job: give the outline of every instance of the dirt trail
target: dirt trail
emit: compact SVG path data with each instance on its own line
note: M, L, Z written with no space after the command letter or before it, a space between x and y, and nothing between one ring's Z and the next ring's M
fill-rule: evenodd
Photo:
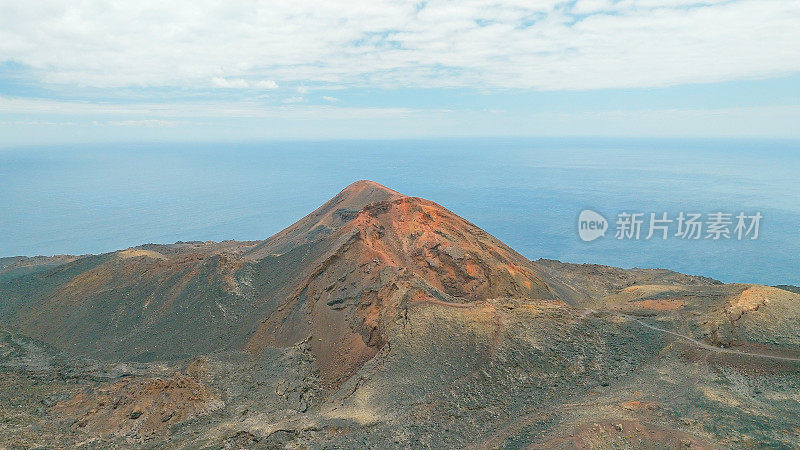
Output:
M692 343L703 349L719 353L733 354L742 356L760 358L784 361L800 362L800 358L796 357L785 357L781 356L747 352L732 349L716 347L693 338L689 336L678 333L651 325L633 316L622 314L618 314L621 316L636 322L644 327L668 334Z
M620 316L633 321L646 328L668 334L691 343L703 349L719 353L733 354L741 356L795 362L800 362L800 358L794 357L787 357L746 352L725 348L716 347L695 339L691 337L655 326L647 323L636 317L627 314L617 313ZM541 418L542 410L536 409L509 421L505 426L491 434L483 442L474 444L468 448L481 449L485 449L494 448L524 427L533 423ZM590 309L582 311L580 317L585 317L597 313L597 311ZM569 405L561 405L564 407Z

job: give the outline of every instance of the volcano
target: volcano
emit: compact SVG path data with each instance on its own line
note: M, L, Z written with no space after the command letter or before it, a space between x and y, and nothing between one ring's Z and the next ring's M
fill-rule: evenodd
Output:
M405 196L371 181L359 181L349 186L330 201L300 221L246 253L244 258L257 259L277 255L282 251L303 246L317 256L299 272L301 281L294 290L267 319L248 342L247 349L253 352L264 346L290 345L310 336L313 351L327 384L334 386L348 378L386 343L387 329L402 320L410 302L436 302L455 306L480 302L496 298L531 298L556 300L556 295L535 265L484 231L437 204L420 198Z
M800 430L800 407L790 401L800 377L800 295L787 289L722 282L660 269L628 269L525 258L485 231L433 201L404 195L372 181L357 181L293 225L263 241L184 242L144 245L101 255L0 258L0 409L18 425L0 427L0 442L23 446L78 445L91 439L97 446L328 447L513 447L537 445L545 448L735 446L743 438L779 447L798 445L797 435L779 430ZM765 394L757 404L750 401L755 390ZM751 427L756 419L770 425Z

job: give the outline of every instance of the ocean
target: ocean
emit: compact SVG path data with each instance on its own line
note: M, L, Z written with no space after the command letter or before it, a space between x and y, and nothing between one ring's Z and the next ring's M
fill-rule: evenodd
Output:
M587 262L625 267L658 267L715 278L727 282L800 285L800 142L755 140L599 139L485 139L377 140L373 141L103 144L39 147L0 148L0 256L99 253L141 244L197 240L254 240L267 238L319 206L347 185L359 179L371 179L403 193L435 201L487 231L530 259L548 258L581 263ZM716 212L762 216L757 239L735 237L736 218L732 216L731 238L687 240L675 236L675 221L664 240L660 231L647 240L650 212L676 219L680 212L702 214L703 219ZM578 216L585 208L599 213L608 220L608 232L596 240L586 243L578 237ZM641 213L644 220L640 238L617 239L615 233L621 213Z

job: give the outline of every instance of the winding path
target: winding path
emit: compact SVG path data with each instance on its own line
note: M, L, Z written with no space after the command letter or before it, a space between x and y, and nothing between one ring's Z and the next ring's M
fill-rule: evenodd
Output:
M700 348L718 353L731 354L741 356L793 362L800 362L800 358L796 357L786 357L780 356L746 352L725 348L716 347L688 336L649 324L638 318L627 314L619 313L614 313L629 320L633 321L646 328L668 334L693 344ZM542 412L538 410L526 414L509 421L505 426L494 432L484 441L471 446L470 448L484 449L493 448L501 443L510 436L517 432L525 426L534 422ZM595 310L587 309L581 314L581 318L598 312Z
M747 352L732 349L716 347L695 339L689 336L678 333L649 324L636 317L625 314L619 313L619 315L628 319L636 322L644 327L671 335L690 342L703 349L719 353L733 354L743 356L785 361L800 362L800 357L787 357L781 356Z

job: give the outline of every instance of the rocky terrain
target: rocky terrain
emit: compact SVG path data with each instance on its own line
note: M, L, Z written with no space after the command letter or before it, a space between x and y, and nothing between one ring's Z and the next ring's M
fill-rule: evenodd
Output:
M115 448L683 448L800 447L800 295L789 288L734 284L657 269L629 269L528 260L482 230L434 202L401 194L371 181L359 181L293 225L265 241L183 242L166 245L150 244L101 255L0 258L0 448L66 447Z

